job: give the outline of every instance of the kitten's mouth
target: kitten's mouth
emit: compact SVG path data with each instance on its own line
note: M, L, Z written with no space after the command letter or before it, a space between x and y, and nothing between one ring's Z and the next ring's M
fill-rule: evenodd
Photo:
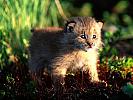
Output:
M80 44L80 49L81 49L87 52L89 50L93 49L94 47L94 45L82 44L81 46Z
M91 44L86 44L84 45L86 49L87 48L90 49L88 48L93 48L93 45Z
M93 46L92 45L88 45L84 47L84 51L88 52L86 51L93 49Z
M92 45L90 45L86 47L91 48L92 48Z

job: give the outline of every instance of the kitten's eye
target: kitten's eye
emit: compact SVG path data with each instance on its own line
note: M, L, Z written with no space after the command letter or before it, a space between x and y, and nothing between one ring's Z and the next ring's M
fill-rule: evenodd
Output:
M96 37L96 35L93 35L93 39L97 38Z
M83 34L82 33L80 37L84 39L87 39L88 37L89 36L85 34L85 31Z
M73 27L71 26L69 26L68 29L69 32L72 32L73 31Z
M80 37L84 39L85 39L85 35L83 33Z

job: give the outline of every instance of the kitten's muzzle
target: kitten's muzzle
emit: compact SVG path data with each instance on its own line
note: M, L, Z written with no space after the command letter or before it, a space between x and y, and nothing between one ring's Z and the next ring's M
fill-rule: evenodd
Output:
M87 43L87 47L90 48L92 48L93 43L87 42L85 43Z

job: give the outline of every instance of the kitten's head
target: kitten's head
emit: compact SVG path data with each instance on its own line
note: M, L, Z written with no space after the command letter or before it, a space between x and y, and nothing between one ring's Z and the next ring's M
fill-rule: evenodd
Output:
M65 35L66 35L68 40L68 44L72 46L76 49L81 49L85 51L91 50L92 49L96 49L96 50L100 48L102 44L101 39L101 29L103 25L103 23L101 22L96 22L96 20L94 18L90 17L75 17L70 19L66 22L65 31Z

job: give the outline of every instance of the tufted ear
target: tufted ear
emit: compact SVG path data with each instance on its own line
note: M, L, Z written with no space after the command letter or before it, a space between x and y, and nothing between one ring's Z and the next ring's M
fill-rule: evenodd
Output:
M75 26L76 22L74 21L66 21L65 24L65 28L67 32L72 32Z
M65 22L65 26L69 26L70 24L70 26L76 24L76 22L72 20L68 20L66 21Z
M103 26L103 22L97 22L100 28L100 30Z

